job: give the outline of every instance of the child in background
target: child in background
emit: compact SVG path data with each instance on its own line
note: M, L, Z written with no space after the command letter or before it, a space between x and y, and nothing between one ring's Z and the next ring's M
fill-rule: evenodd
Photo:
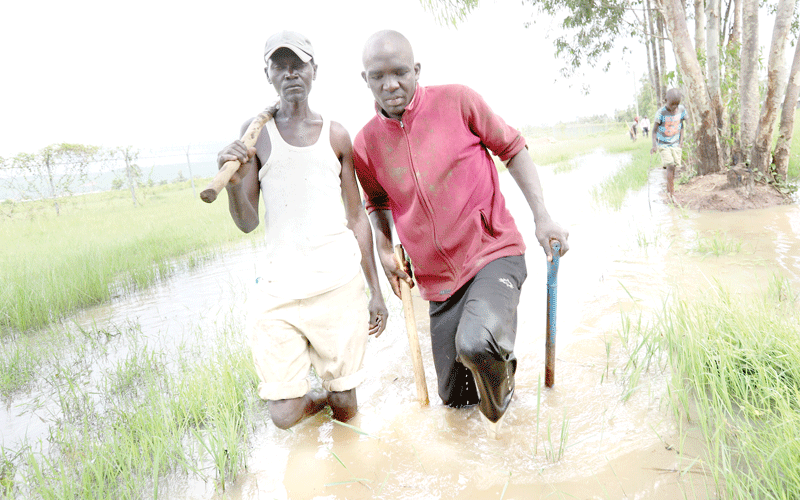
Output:
M682 96L678 89L672 88L667 91L666 98L666 105L657 111L654 122L654 133L652 133L652 145L651 154L658 151L661 155L662 165L667 171L667 191L670 198L674 195L674 178L676 168L680 167L682 151L684 122L686 120L687 114L684 106L680 104Z

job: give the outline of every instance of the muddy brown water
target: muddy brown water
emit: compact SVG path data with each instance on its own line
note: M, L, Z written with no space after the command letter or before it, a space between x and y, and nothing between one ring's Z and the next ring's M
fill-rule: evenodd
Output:
M630 194L622 210L613 211L594 201L590 192L629 158L597 152L579 158L571 171L555 174L552 167L540 167L546 204L553 218L570 230L570 251L561 261L558 279L557 364L555 388L543 389L546 287L546 261L534 238L532 216L509 174L501 175L503 192L528 245L528 275L521 298L516 353L519 360L515 396L498 441L487 438L476 408L455 410L442 407L437 395L428 332L427 304L416 295L414 304L431 402L426 408L417 403L400 300L389 296L390 322L382 337L370 341L365 363L369 378L358 390L360 412L351 423L363 433L334 423L325 415L314 416L287 432L266 423L259 427L250 445L246 470L222 493L209 481L170 477L164 486L168 498L294 499L617 498L717 498L714 483L694 459L702 455L702 444L692 430L681 440L679 425L665 399L668 374L658 368L642 375L633 392L622 374L628 355L619 339L621 313L636 314L656 309L677 290L703 293L719 281L737 294L763 291L772 275L783 276L800 291L800 209L797 204L742 212L684 212L663 204L663 172L653 169L647 187ZM257 249L243 249L208 267L179 275L151 289L79 315L79 320L96 324L137 321L143 337L169 351L190 340L195 331L227 314L245 316L244 298L252 276ZM36 393L21 395L0 411L3 446L47 437L46 398ZM741 243L738 252L717 256L696 252L700 237Z

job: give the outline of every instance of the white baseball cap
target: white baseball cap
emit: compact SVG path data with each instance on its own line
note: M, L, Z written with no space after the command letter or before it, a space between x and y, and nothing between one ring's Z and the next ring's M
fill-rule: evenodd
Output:
M269 37L265 46L264 59L266 63L274 52L281 48L287 48L291 50L304 62L310 61L314 56L314 50L308 38L299 33L291 31L281 31Z

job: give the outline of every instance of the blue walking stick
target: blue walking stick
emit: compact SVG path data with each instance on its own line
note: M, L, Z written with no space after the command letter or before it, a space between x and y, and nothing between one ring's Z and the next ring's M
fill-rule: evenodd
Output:
M545 370L545 385L549 388L554 385L555 369L556 322L557 292L557 277L560 254L560 243L557 241L551 242L552 256L552 261L547 263L547 308Z

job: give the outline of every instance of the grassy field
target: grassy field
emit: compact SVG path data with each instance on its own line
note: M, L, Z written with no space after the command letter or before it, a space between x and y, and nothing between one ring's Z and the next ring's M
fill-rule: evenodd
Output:
M623 152L633 150L642 141L632 142L626 134L625 124L612 124L607 131L576 138L567 139L550 142L548 137L528 137L529 149L532 159L539 165L555 165L562 170L568 170L570 160L578 156L601 148L611 153Z
M193 196L188 182L151 187L141 194L140 206L134 206L128 190L98 193L59 199L60 216L48 202L15 203L13 212L7 207L0 223L0 240L14 243L0 247L0 317L1 339L17 332L39 328L83 307L107 301L116 295L148 286L178 269L196 266L212 257L228 244L249 240L256 244L264 234L257 231L250 235L242 234L230 220L225 193L212 205L207 205Z

